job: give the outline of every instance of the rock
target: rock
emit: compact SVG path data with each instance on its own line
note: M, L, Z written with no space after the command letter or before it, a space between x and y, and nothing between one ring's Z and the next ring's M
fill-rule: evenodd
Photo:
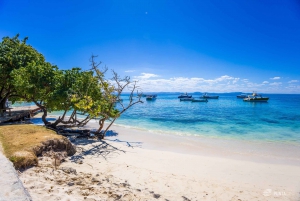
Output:
M71 174L77 174L76 169L69 167L62 167L59 169L68 174L69 174L73 173Z
M74 182L70 182L66 185L71 186L75 185L75 183Z
M90 181L94 182L98 182L100 181L96 178L92 178L92 180Z
M153 194L153 197L157 199L160 198L161 195L157 194Z

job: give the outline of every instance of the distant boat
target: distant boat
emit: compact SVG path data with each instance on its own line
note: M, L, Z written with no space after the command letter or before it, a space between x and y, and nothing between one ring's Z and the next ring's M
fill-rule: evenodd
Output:
M205 93L201 96L200 97L200 98L209 99L217 99L220 97L218 96L213 96L209 95L206 93Z
M252 95L248 95L248 97L243 99L243 101L248 102L267 102L269 99L269 97L263 97L259 94L258 94L255 92L254 91Z
M241 93L243 94L237 95L237 98L244 98L242 99L249 97L247 96L249 95L245 94Z
M193 101L195 99L190 97L188 98L180 98L180 101Z
M208 100L206 99L193 99L192 102L208 102Z
M155 100L157 96L158 95L147 95L146 98L146 100L150 101L151 100Z
M177 97L179 98L192 98L192 95L188 95L187 93L183 94L182 94Z

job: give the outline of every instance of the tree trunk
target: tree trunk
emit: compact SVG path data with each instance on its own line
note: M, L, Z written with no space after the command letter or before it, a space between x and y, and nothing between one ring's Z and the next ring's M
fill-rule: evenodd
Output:
M103 139L105 136L105 135L109 128L110 128L117 118L114 118L113 120L106 129L103 134Z
M47 114L47 110L44 108L39 108L42 109L43 113L42 118L43 123L44 121L45 126L47 126L51 123L46 120Z
M103 128L104 127L104 123L106 119L107 118L101 118L103 119L99 120L99 126L100 126L98 130L97 129L96 134L99 134Z
M6 108L6 102L7 98L5 97L0 97L0 101L1 99L0 103L0 107L1 111L5 112L7 110L2 110Z

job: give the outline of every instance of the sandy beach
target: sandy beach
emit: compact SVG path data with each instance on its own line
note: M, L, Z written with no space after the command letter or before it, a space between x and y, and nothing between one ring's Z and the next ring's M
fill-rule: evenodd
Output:
M102 141L90 139L77 139L73 141L77 148L77 153L73 156L68 158L55 170L49 157L40 157L39 166L28 169L21 174L20 178L34 200L176 200L300 200L300 147L292 144L279 144L275 142L264 143L260 142L249 142L225 139L197 137L188 137L168 135L118 126L113 126L107 137ZM88 128L94 128L96 124L90 123Z

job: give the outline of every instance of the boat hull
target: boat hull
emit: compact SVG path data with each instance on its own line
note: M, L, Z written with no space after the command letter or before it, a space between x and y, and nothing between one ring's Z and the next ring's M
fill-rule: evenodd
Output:
M192 95L181 95L179 96L177 97L179 98L192 98Z
M266 102L270 99L268 98L246 98L244 99L243 100L243 101L248 102Z

